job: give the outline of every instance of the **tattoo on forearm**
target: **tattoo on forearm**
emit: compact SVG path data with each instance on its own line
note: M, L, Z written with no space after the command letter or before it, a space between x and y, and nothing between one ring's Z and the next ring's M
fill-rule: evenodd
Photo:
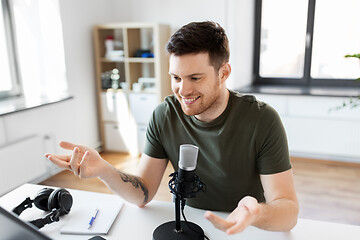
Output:
M144 184L139 177L134 176L130 175L128 175L119 171L120 176L124 183L125 182L130 182L134 188L141 188L144 194L144 203L147 203L148 199L148 190Z

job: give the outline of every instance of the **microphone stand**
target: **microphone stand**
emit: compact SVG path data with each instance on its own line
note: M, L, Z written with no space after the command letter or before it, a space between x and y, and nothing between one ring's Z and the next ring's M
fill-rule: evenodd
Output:
M177 233L181 233L182 231L181 224L180 207L180 198L177 196L175 196L175 224L176 222L175 226L175 230Z
M175 240L204 240L204 232L201 227L194 223L186 221L181 221L181 217L180 212L182 207L183 209L185 205L185 199L180 196L180 195L173 191L175 198L175 221L165 222L167 223L162 224L155 229L153 233L153 240L170 240L168 239ZM176 179L177 172L176 174L172 174L169 176L173 176L173 179ZM169 185L170 187L170 182Z

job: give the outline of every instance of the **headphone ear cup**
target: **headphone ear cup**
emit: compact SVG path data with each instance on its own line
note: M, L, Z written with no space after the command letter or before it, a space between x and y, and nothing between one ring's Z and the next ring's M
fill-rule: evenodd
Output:
M49 197L53 192L54 190L50 188L44 188L40 190L34 199L34 205L38 208L44 211L49 211L48 205L48 201Z
M73 200L71 195L66 189L60 188L62 189L58 189L52 192L48 199L48 208L50 212L53 208L61 210L60 211L60 215L68 214L69 213L73 203Z

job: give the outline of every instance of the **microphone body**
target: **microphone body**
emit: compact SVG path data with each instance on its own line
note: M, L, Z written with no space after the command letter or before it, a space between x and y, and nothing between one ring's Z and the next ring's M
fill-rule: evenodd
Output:
M177 178L177 183L175 186L177 192L182 199L191 197L194 189L195 179L195 171L197 163L198 151L198 147L189 144L185 144L180 146L179 162L178 166L179 166Z
M195 170L191 171L189 171L183 170L179 168L178 173L178 180L177 178L178 184L176 185L176 189L181 198L187 198L191 197L193 190L194 186L194 175Z

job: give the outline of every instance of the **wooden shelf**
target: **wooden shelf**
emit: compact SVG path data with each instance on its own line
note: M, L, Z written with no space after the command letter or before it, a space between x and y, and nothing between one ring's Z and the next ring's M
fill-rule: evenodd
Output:
M146 128L148 119L152 111L166 96L171 94L171 82L168 73L168 58L165 52L165 46L170 36L170 27L167 25L145 22L147 23L113 23L96 25L94 28L94 41L98 106L101 139L103 143L104 150L126 152L132 153L130 148L135 145L138 145L138 153L141 152L141 140L146 136L140 136L139 132ZM124 58L112 59L106 58L106 48L105 41L113 38L115 50L122 50L124 54ZM114 68L118 69L121 82L126 83L126 89L112 89L111 77L111 72ZM149 78L154 79L154 86L148 91L142 89L142 83L138 82L139 78ZM150 51L154 56L153 58L132 57L140 50Z
M141 63L153 63L155 62L155 58L148 58L130 57L132 58L128 58L124 61L132 62Z
M101 62L116 62L114 63L119 62L125 62L125 58L119 59L121 58L117 59L113 59L101 58L98 60Z

